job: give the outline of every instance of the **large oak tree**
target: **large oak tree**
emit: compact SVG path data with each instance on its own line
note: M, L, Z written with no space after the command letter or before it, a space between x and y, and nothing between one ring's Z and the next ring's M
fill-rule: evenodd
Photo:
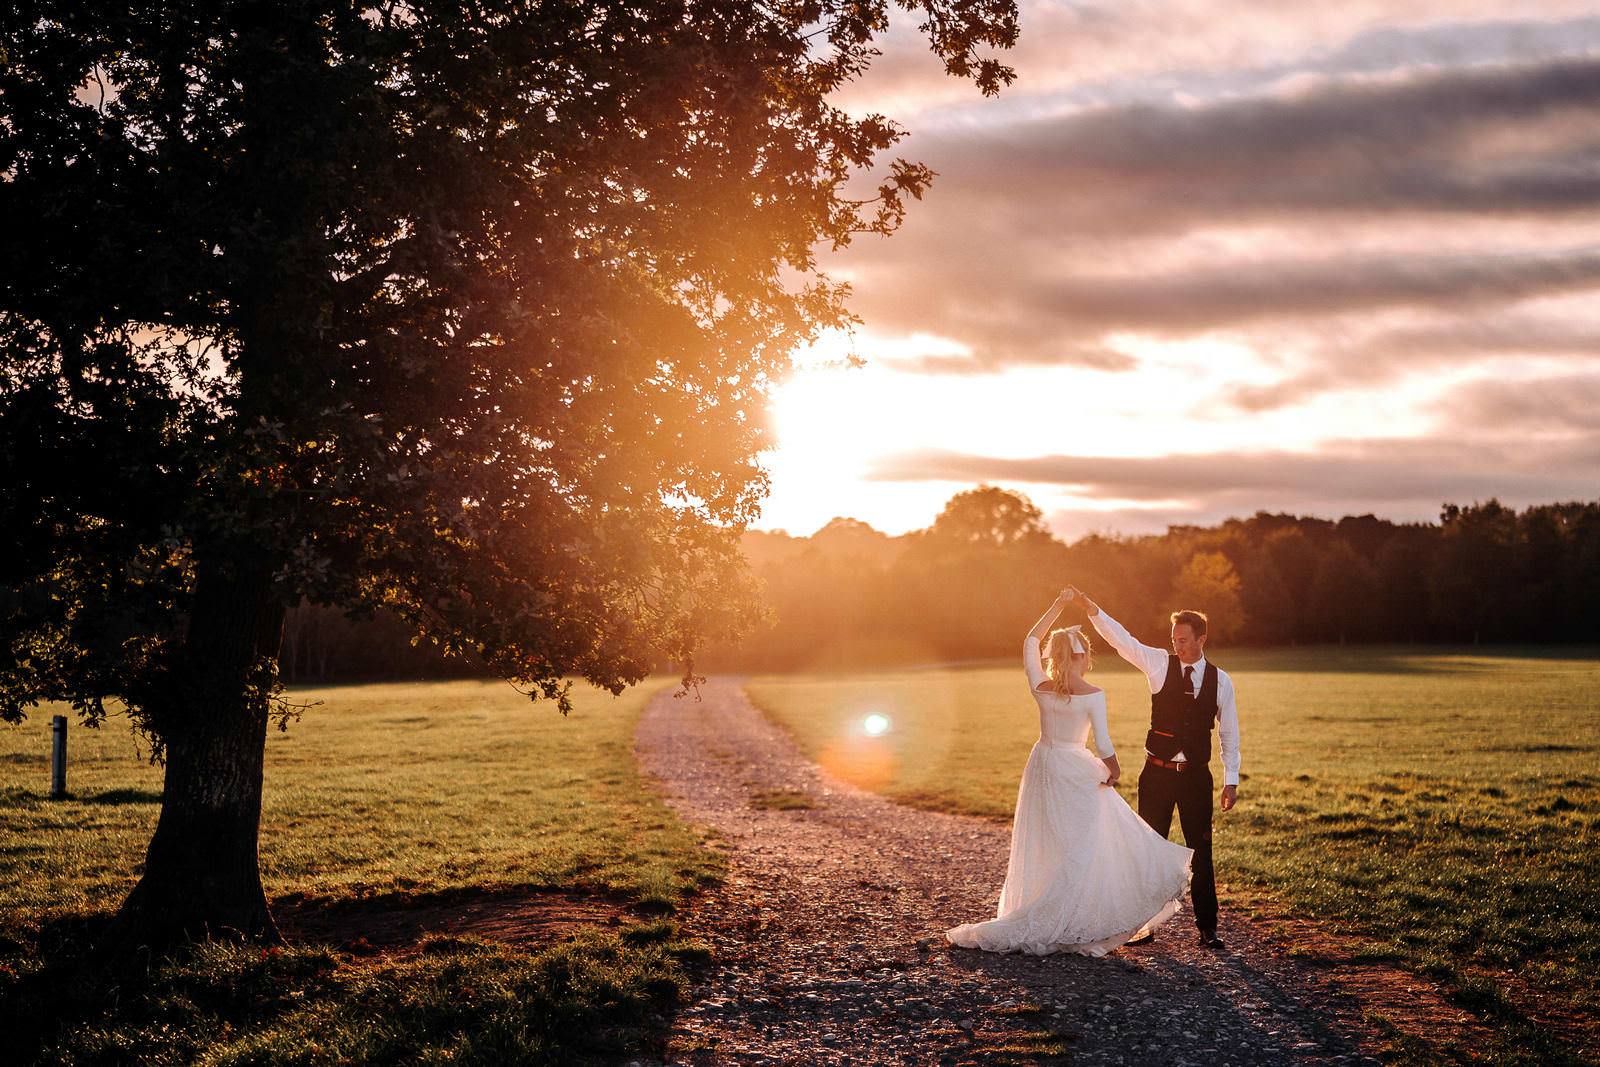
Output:
M642 677L660 650L679 656L739 615L736 536L763 496L764 401L799 342L849 320L845 289L819 272L816 253L864 231L890 232L932 175L916 164L878 159L901 135L888 119L840 112L829 94L866 69L887 19L885 0L552 0L378 3L21 0L0 17L0 514L10 543L0 563L0 713L14 721L41 700L72 701L91 721L123 706L166 762L161 814L142 875L118 916L123 944L162 946L184 936L274 935L256 864L264 736L281 703L275 668L286 606L301 601L398 612L421 634L559 702L569 674L615 690ZM1012 74L984 51L1015 40L1012 0L896 0L914 14L948 71L994 93Z

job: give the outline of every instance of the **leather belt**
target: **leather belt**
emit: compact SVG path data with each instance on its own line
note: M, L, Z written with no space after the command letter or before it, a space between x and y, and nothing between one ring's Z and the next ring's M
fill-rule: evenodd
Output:
M1157 766L1179 772L1185 772L1191 769L1191 764L1186 761L1177 762L1160 759L1151 755L1147 754L1147 763L1153 764Z

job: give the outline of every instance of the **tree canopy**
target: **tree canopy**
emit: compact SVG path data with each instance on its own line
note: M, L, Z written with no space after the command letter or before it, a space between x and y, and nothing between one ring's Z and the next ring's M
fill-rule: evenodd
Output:
M268 928L264 909L206 909L202 893L231 898L253 877L261 753L286 608L304 599L361 614L385 608L427 639L560 701L570 673L615 690L642 677L658 649L685 657L703 637L731 631L743 615L736 539L764 493L765 398L799 343L850 320L847 288L820 272L816 251L893 230L932 174L903 158L871 170L903 134L888 118L844 114L828 94L866 69L888 20L887 2L649 2L126 3L108 7L50 0L11 5L0 18L0 323L0 517L15 540L0 579L7 625L0 653L0 714L13 721L39 700L70 700L95 719L115 697L168 760L162 819L142 883L124 911L171 920L138 936ZM1011 0L896 0L914 14L946 69L992 94L1012 75L984 50L1011 46L1018 30ZM851 193L864 172L876 189Z

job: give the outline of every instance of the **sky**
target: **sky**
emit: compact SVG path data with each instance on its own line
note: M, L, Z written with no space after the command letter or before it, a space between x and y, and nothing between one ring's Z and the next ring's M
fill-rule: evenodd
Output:
M1095 0L1024 3L1015 84L994 99L943 73L905 17L893 26L872 72L836 98L850 112L882 111L911 132L892 153L928 163L939 175L893 238L864 238L824 262L831 276L851 282L858 330L822 338L774 400L780 447L765 456L773 487L758 527L806 535L840 515L894 534L928 525L952 494L984 482L1026 493L1058 536L1137 534L1268 511L1327 517L1371 513L1398 521L1436 521L1443 504L1497 499L1510 506L1600 497L1600 11L1592 3L1392 0L1304 6L1271 0Z

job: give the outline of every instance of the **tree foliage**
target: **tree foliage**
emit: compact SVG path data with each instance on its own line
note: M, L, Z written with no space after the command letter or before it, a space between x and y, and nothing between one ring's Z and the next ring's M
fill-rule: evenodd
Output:
M1308 605L1308 631L1314 640L1335 641L1344 645L1348 639L1365 637L1379 629L1375 615L1380 603L1375 569L1372 563L1347 542L1339 539L1321 555L1311 587Z
M1235 636L1243 621L1239 592L1240 580L1228 558L1218 551L1198 551L1189 557L1173 584L1171 597L1176 610L1201 610L1208 616L1207 638L1222 643ZM1193 605L1205 605L1195 609Z
M8 718L32 700L119 698L159 731L160 694L148 682L173 652L203 559L228 568L247 555L269 577L275 599L390 609L447 649L479 655L492 670L551 691L565 671L611 687L636 679L656 646L683 654L729 596L731 544L762 496L763 400L797 342L847 320L844 287L817 273L814 250L892 228L930 175L898 160L869 201L847 200L842 187L902 133L883 117L852 118L827 104L826 93L864 68L886 16L884 4L605 3L328 5L290 4L23 4L6 17L3 131L5 307L0 308L6 524L23 542L7 563L14 642L0 674ZM1011 4L913 3L946 66L994 92L1010 72L977 50L1015 38Z
M14 544L1 566L0 715L14 720L38 700L71 700L93 718L115 697L169 757L161 841L189 794L193 819L208 819L206 778L235 780L236 826L250 822L261 770L246 759L272 699L285 610L303 600L367 617L382 608L440 647L562 702L570 673L614 690L642 677L659 649L684 657L709 635L727 635L749 612L736 544L764 492L765 400L798 344L850 321L846 288L819 271L816 251L893 230L932 174L906 159L881 160L903 132L882 115L852 116L829 104L829 93L864 70L887 21L887 2L683 0L337 4L307 0L87 4L22 0L0 15L0 446L0 516ZM1012 77L987 51L1016 39L1012 0L896 0L916 16L945 67L991 94ZM870 173L876 192L855 198L846 183Z
M1023 495L988 485L981 485L973 489L960 492L951 498L934 521L930 533L934 538L969 546L1002 547L1046 534L1041 510Z

